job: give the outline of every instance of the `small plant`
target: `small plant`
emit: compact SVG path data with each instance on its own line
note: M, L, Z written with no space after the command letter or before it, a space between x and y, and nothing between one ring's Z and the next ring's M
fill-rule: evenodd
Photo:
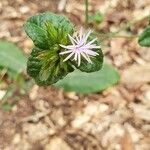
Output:
M12 108L13 104L13 102L8 100L10 97L15 96L16 91L19 91L19 94L25 94L27 90L28 87L29 89L29 83L30 82L26 81L25 76L23 73L25 72L27 59L21 51L16 45L11 42L10 42L2 40L0 42L0 85L8 85L4 87L6 88L5 89L1 86L4 92L4 94L1 98L0 107L1 108L6 111L8 111Z
M61 16L51 13L47 12L36 16L31 17L25 24L24 27L27 34L33 41L35 46L32 51L27 64L27 71L30 76L34 78L37 84L42 85L50 85L55 83L66 76L69 73L73 72L76 68L84 72L94 72L100 70L102 66L103 60L103 55L98 42L96 38L92 35L90 30L86 35L82 29L78 35L75 29L71 22L65 17Z
M20 49L14 44L10 42L6 41L0 41L0 67L2 67L8 70L17 74L18 73L20 73L25 70L26 67L26 63L27 59L22 53Z
M104 17L102 13L98 11L94 14L89 15L89 23L93 23L94 25L94 23L99 24L102 22L103 22Z
M84 93L99 91L103 90L108 87L118 82L119 78L119 75L117 71L111 67L103 66L103 54L101 48L101 44L95 36L95 34L90 31L92 30L86 31L81 27L79 32L70 21L66 17L58 15L48 12L47 12L29 18L24 25L24 29L28 36L33 40L34 46L30 55L28 59L27 66L27 72L35 81L39 85L47 86L50 85L54 85L58 87L61 87L66 90L71 90ZM143 46L150 46L149 31L149 26L139 38L139 44ZM85 0L85 17L86 27L91 19L90 19L88 11L88 0ZM109 39L117 36L118 31L114 33L102 34L104 37L104 39ZM94 18L97 22L101 22L103 18L101 14L97 13ZM76 85L75 83L79 83L80 87ZM93 85L89 80L93 80ZM109 77L105 74L108 73ZM89 82L89 84L84 84Z

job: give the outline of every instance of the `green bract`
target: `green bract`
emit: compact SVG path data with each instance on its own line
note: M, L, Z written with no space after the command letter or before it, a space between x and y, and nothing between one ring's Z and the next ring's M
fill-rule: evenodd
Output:
M64 57L58 54L63 51L65 50L59 46L61 45L58 44L66 45L70 45L71 44L69 38L68 39L68 34L73 35L74 31L74 27L66 17L57 15L49 12L46 13L43 13L32 17L28 19L26 23L24 24L24 28L27 34L32 40L34 44L34 47L28 59L27 67L27 71L30 76L34 78L37 84L42 85L49 85L54 83L66 76L70 72L74 71L75 67L85 72L92 72L97 71L101 69L103 60L103 56L101 50L96 50L99 54L99 56L92 58L93 64L89 64L85 61L83 59L81 64L80 67L77 67L75 62L70 60L63 62Z

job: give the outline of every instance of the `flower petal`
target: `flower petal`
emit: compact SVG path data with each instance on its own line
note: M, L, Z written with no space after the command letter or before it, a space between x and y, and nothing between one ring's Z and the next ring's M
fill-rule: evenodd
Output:
M72 52L72 50L69 50L61 52L58 54L62 55L67 54L71 52Z
M81 55L90 63L91 63L91 61L89 57L82 52L81 51Z
M100 55L96 52L88 49L84 52L88 55L95 56Z
M97 46L93 44L93 45L86 46L88 45L83 46L84 49L98 49L102 47L98 46Z
M74 49L76 47L74 45L70 45L64 46L66 45L59 44L62 48L69 49Z
M81 62L81 57L80 53L77 53L78 59L78 66L80 66Z
M90 35L92 31L90 29L89 31L86 35L84 39L84 45L86 43L88 38Z
M64 62L71 58L73 56L74 52L73 52L67 56L63 61Z
M92 62L90 58L88 54L87 56L89 60L89 63L93 63Z
M78 54L76 53L75 52L74 60L77 61L77 58Z
M88 46L95 42L97 39L96 37L95 39L94 39L86 44Z
M77 41L72 37L68 34L68 36L70 40L73 45L77 44Z

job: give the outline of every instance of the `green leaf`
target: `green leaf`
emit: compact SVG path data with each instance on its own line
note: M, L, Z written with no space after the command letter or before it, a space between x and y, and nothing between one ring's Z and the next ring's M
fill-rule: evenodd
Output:
M5 111L10 111L12 109L12 105L8 104L9 103L5 103L2 105L2 109Z
M48 22L46 23L48 35L51 40L52 43L56 43L54 42L57 41L57 37L58 33L57 29L54 27L52 23Z
M57 15L49 12L45 13L43 13L29 18L25 24L24 27L27 34L33 41L35 46L32 51L31 54L28 59L27 68L27 72L31 77L35 79L36 83L39 85L49 85L54 83L61 79L68 74L68 73L73 71L74 69L69 61L64 63L62 58L60 57L59 53L60 53L62 49L59 44L67 45L70 44L70 40L69 40L67 35L73 33L74 29L73 25L70 22L66 17Z
M97 11L94 15L90 15L89 18L89 23L97 23L98 24L102 22L104 17L102 13L98 11L98 13Z
M138 43L142 46L145 47L150 47L150 26L148 26L139 37Z
M18 47L16 47L13 43L5 41L0 41L0 66L2 66L3 67L11 70L18 73L23 71L23 69L24 71L26 67L26 63L27 59L26 58Z
M62 45L66 45L70 44L70 40L68 40L68 34L72 35L74 32L74 26L70 23L68 19L64 18L66 19L62 19L59 25L58 30L58 36L59 34L58 39L59 43L64 44Z
M107 64L104 64L101 70L96 72L90 73L85 73L78 70L74 71L74 72L69 74L62 80L56 83L54 86L61 88L62 88L66 91L73 91L79 93L87 93L98 92L103 90L115 84L119 81L120 78L118 72L111 66Z
M33 48L32 52L28 60L27 67L27 73L32 77L33 77L38 85L50 85L56 82L61 79L68 74L68 73L73 71L74 70L71 65L70 63L64 63L62 59L60 59L58 54L54 51L42 51L39 49L35 47L36 48Z
M66 17L57 15L49 12L45 12L47 13L42 13L38 15L30 17L24 25L25 32L26 32L29 37L33 40L35 46L44 50L50 49L52 45L56 44L57 43L62 44L66 44L68 43L68 39L67 34L69 34L73 33L73 26L70 22Z
M50 42L48 38L47 32L45 30L33 23L27 22L24 26L24 28L27 34L33 41L33 42L35 45L36 46L43 49L48 49L50 45Z

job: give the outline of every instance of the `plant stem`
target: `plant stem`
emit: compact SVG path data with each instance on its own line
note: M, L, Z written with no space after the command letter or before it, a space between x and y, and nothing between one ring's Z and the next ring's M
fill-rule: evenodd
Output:
M116 34L124 30L125 30L130 27L141 21L145 19L149 19L149 15L147 15L137 20L135 20L133 21L128 23L119 29L118 31L114 32Z
M122 27L117 31L116 32L104 33L100 33L94 32L98 35L96 36L103 37L102 41L106 40L107 38L107 40L113 38L126 38L131 39L132 38L136 38L139 36L137 35L128 35L130 36L122 35L118 35L121 31L125 30L130 27L137 23L138 22L142 21L140 20L148 19L149 17L149 15L145 16L137 20L135 20L132 22L127 23L127 24Z
M112 34L107 35L109 34L102 35L104 34L99 34L101 35L98 35L101 40L101 41L105 41L106 39L109 40L113 39L114 38L122 38L131 39L138 38L138 35L128 35L130 36L124 35L116 35L114 34L110 35ZM104 38L101 38L102 37Z
M87 27L88 23L89 15L88 12L88 3L89 5L88 0L85 0L85 23Z

